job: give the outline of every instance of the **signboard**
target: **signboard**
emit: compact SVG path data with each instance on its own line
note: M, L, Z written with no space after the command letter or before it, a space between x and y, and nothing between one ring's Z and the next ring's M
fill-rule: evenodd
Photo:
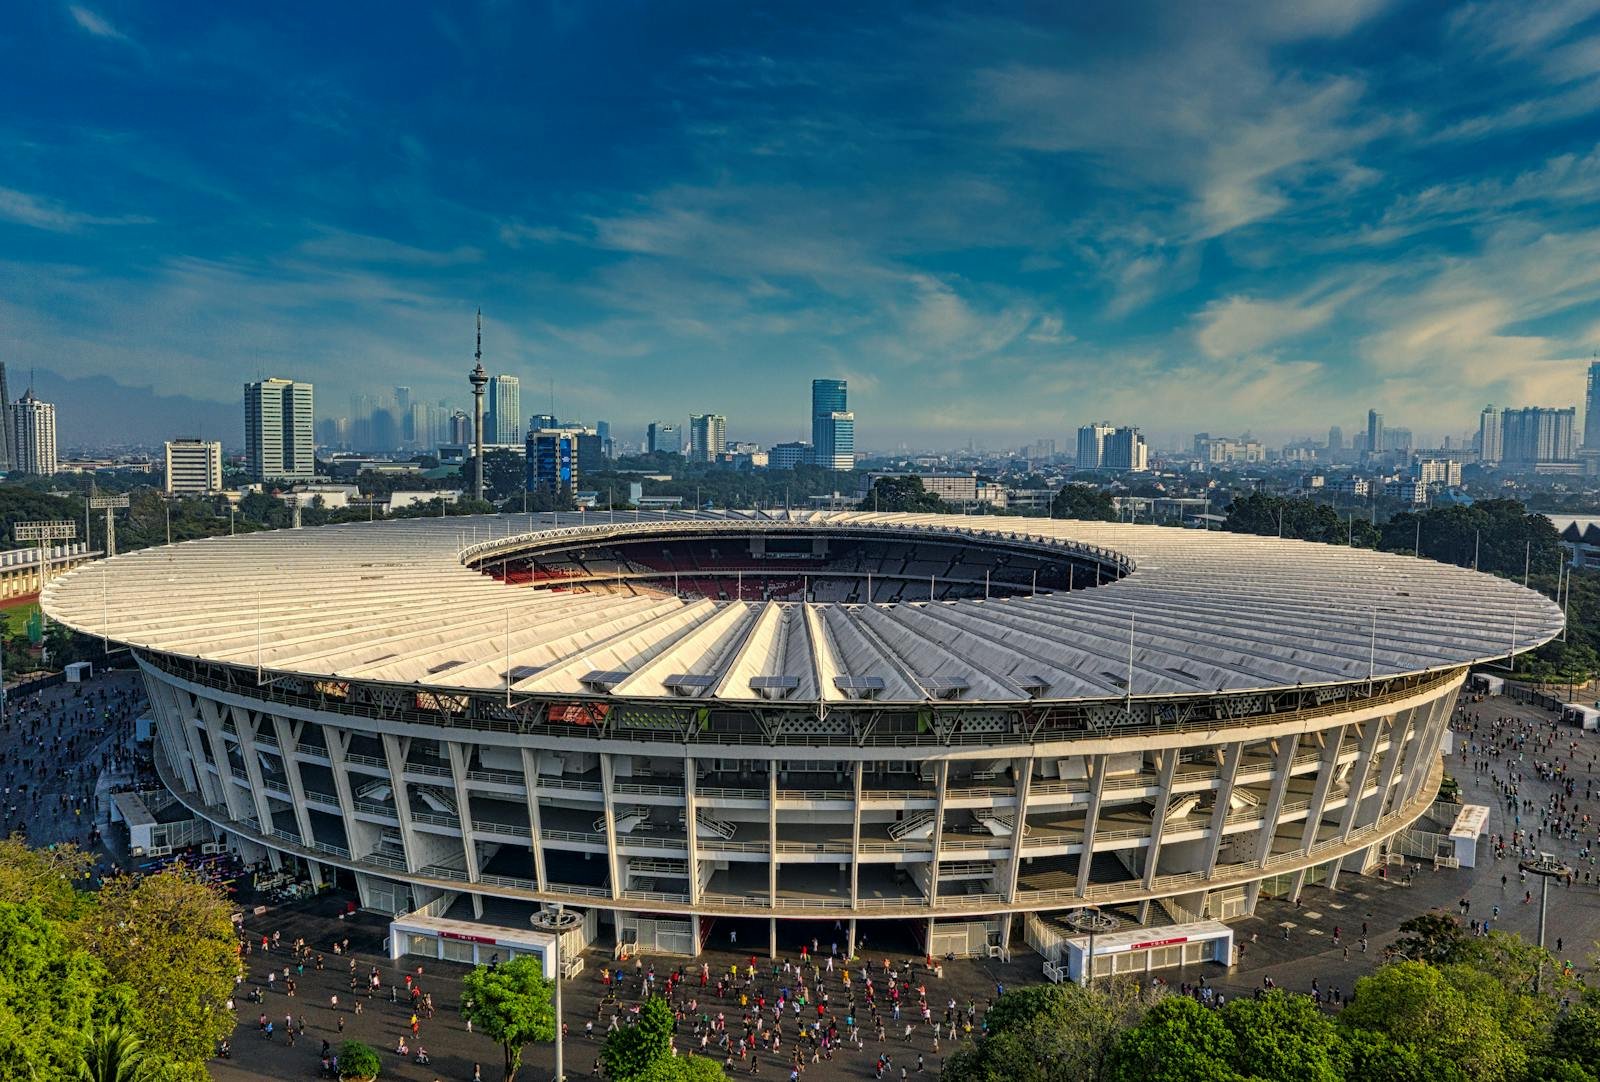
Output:
M440 931L439 934L441 938L479 943L490 945L498 945L498 941L494 938L446 931Z
M1181 944L1188 942L1189 936L1181 936L1135 943L1127 949L1132 950L1150 949Z

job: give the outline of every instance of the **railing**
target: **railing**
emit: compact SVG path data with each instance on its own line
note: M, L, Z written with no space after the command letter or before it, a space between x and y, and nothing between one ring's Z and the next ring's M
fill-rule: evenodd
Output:
M377 851L373 851L360 858L361 860L392 869L403 871L407 870L406 861L402 858L394 857Z
M515 836L521 838L529 838L531 829L529 824L515 824L484 820L473 819L471 824L474 831L482 833L494 833Z
M557 777L538 776L535 788L543 790L558 790L591 793L600 793L604 790L602 784L598 782L565 779Z
M264 778L262 782L263 788L270 792L276 793L283 796L292 798L292 792L287 784L271 779Z
M523 787L526 780L521 773L503 771L478 769L466 771L466 777L472 780ZM444 776L449 776L448 769Z
M773 848L779 853L838 853L849 854L853 850L849 841L820 841L812 842L778 841ZM866 851L868 843L862 842L862 850Z
M535 880L490 874L481 874L479 878L480 883L531 891L537 891L537 885Z
M380 816L390 819L398 819L398 811L394 806L376 802L356 799L352 801L352 811Z
M635 901L658 902L672 904L688 904L690 900L689 895L684 892L669 892L634 890L624 890L619 893L622 898Z
M459 830L461 825L460 816L449 816L431 812L411 811L409 817L412 822L451 828Z
M340 807L338 798L335 794L302 788L304 798L309 802L319 802L335 808Z
M696 798L755 800L765 801L767 797L767 790L763 789L710 786L700 786L696 785Z
M358 753L346 753L342 757L347 764L379 768L387 772L389 768L386 760L381 758ZM327 758L329 754L325 751L316 752L316 749L308 749L303 746L299 750L311 750Z
M682 785L673 786L656 783L643 783L615 781L612 787L614 792L639 795L651 795L684 797L684 789Z
M583 832L546 828L540 830L541 839L548 841L565 841L583 844L597 845L603 848L606 846L606 835L602 833Z

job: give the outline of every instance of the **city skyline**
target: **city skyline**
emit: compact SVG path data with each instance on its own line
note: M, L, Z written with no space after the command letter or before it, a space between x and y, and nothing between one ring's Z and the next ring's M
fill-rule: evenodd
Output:
M153 10L37 5L20 12L0 80L21 107L2 127L16 153L0 182L1 360L227 404L239 382L284 371L321 386L326 417L366 383L409 384L420 400L464 407L472 309L485 306L491 370L559 387L562 416L611 418L621 432L696 408L684 382L711 385L736 431L772 442L806 437L805 420L764 390L776 374L817 370L849 381L854 409L875 420L863 446L990 444L1068 432L1096 415L1135 420L1156 446L1198 430L1247 429L1277 440L1351 422L1368 408L1463 432L1484 403L1578 405L1597 334L1595 74L1582 62L1596 23L1584 9L1432 8L1377 4L1250 7L1171 20L1155 9L1043 16L951 6L932 13L818 8L782 27L734 6L717 17L616 19L600 11L396 14L377 29L369 60L347 61L334 43L375 32L358 9L324 12L323 33L302 39L218 13L168 20ZM239 71L228 93L196 105L192 89L219 63Z

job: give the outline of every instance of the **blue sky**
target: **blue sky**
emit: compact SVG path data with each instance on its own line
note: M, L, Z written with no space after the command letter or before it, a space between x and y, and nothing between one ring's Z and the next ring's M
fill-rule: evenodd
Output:
M1359 426L1369 404L1429 437L1468 431L1482 405L1578 403L1584 364L1600 341L1600 4L1227 3L1062 5L563 3L176 5L114 0L59 4L11 4L0 40L0 361L234 404L243 379L278 373L315 381L321 414L346 413L351 391L402 384L465 405L474 307L484 306L487 368L521 375L530 411L553 378L562 416L612 419L621 436L651 417L726 412L732 439L801 437L811 376L848 377L863 446L1019 443L1101 417L1141 425L1157 439L1247 428L1273 439Z

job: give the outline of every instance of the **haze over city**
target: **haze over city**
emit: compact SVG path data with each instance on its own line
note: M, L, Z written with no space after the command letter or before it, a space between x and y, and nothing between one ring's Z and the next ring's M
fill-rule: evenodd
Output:
M1277 440L1358 428L1369 406L1411 423L1421 444L1473 431L1482 404L1566 406L1583 400L1583 364L1598 342L1596 26L1590 6L1351 3L1001 9L972 5L814 5L786 11L744 5L276 6L270 13L214 7L179 12L133 3L20 5L0 35L0 86L12 107L0 124L0 359L84 404L61 417L64 441L154 441L173 433L125 389L149 388L206 434L237 445L239 386L275 374L315 382L319 417L339 417L353 394L408 384L420 398L466 408L474 310L483 307L486 365L519 376L533 404L555 391L557 415L608 418L633 440L656 415L727 414L731 437L768 443L807 436L797 402L812 375L848 378L862 448L999 444L1068 434L1099 416L1137 424L1159 445L1206 428Z

